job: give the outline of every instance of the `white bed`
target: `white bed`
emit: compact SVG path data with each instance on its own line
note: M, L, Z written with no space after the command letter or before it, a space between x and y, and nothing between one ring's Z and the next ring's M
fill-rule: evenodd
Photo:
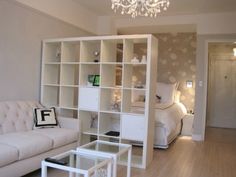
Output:
M186 110L183 104L179 103L173 103L172 105L163 109L155 109L155 130L154 147L163 148L168 148L169 144L181 133L182 125L182 119L186 113Z
M165 84L165 85L162 89L159 85L160 91L158 93L163 99L164 101L155 104L155 118L154 147L158 148L162 148L164 149L168 148L170 143L181 133L182 125L182 119L186 113L187 112L185 106L179 101L180 93L180 92L176 90L174 84ZM142 111L144 106L144 102L136 101L135 98L133 100L132 109L134 112L138 111ZM167 89L169 87L173 87L172 91ZM164 84L162 83L157 84L162 86ZM137 95L133 96L137 98Z

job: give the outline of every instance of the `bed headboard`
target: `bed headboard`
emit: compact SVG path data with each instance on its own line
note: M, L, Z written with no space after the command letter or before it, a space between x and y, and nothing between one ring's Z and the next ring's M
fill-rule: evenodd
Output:
M179 103L180 103L180 99L181 93L179 90L177 90L175 91L174 102Z

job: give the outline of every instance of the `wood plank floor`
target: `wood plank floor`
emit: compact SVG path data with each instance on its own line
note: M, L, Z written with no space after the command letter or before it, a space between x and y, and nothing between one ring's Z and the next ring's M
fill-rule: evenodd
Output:
M188 138L180 137L172 144L168 150L163 150L155 149L154 155L154 159L151 165L145 170L140 169L132 168L132 177L236 177L236 130L232 129L227 129L207 128L206 137L206 141L202 142L195 142ZM67 175L63 173L57 171L51 170L48 177L66 177ZM120 167L118 170L118 177L124 177L126 172L124 168ZM40 177L40 170L25 176L23 177Z

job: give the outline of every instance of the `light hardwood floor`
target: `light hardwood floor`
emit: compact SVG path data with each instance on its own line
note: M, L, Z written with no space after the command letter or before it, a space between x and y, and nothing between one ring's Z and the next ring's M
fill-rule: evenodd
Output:
M140 169L132 168L132 177L236 177L236 130L230 129L207 128L206 136L206 140L203 142L195 142L185 137L180 137L172 144L168 150L163 150L155 149L154 155L154 159L148 169L144 170ZM63 173L57 171L51 170L48 177L66 177L67 175ZM124 177L126 170L121 166L118 170L118 177ZM40 177L40 170L30 174L24 177Z

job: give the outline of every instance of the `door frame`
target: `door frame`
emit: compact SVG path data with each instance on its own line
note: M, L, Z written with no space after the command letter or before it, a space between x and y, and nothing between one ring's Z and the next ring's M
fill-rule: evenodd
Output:
M209 68L208 70L209 66L209 59L208 55L209 43L224 43L229 42L230 44L230 42L234 43L236 40L236 39L213 39L211 40L206 40L205 43L205 49L204 60L204 64L206 67L207 68L205 72L204 73L204 80L206 81L205 84L206 82L204 89L204 102L203 100L204 108L203 113L204 116L202 120L202 125L203 129L201 130L203 130L202 135L203 140L205 139L206 125L207 108L208 94L208 84Z
M214 115L216 112L215 106L215 102L213 101L217 94L218 89L215 89L215 84L219 81L215 82L215 78L216 79L215 75L219 70L215 68L217 62L221 62L220 65L221 66L225 66L231 67L236 60L232 53L232 50L231 52L213 53L212 52L209 56L208 78L209 82L208 83L208 89L207 106L207 110L206 115L207 113L206 119L206 126L220 128L234 128L232 127L226 127L230 125L224 125L225 120L222 120L222 114L221 117L216 116L219 112L214 116L212 116L212 112ZM215 118L214 119L215 116L219 118L221 121L222 122L217 124L219 125L211 125L207 124L208 121L207 120L210 120L214 122ZM225 104L228 104L229 102L230 101L226 101ZM234 45L230 43L229 43L230 46ZM220 45L222 44L218 43L216 43ZM212 89L214 89L213 92L212 91L211 93ZM232 75L232 73L228 75ZM223 85L225 84L221 84L219 85ZM223 45L226 44L225 42ZM229 71L228 68L227 71ZM211 119L208 118L213 118Z

